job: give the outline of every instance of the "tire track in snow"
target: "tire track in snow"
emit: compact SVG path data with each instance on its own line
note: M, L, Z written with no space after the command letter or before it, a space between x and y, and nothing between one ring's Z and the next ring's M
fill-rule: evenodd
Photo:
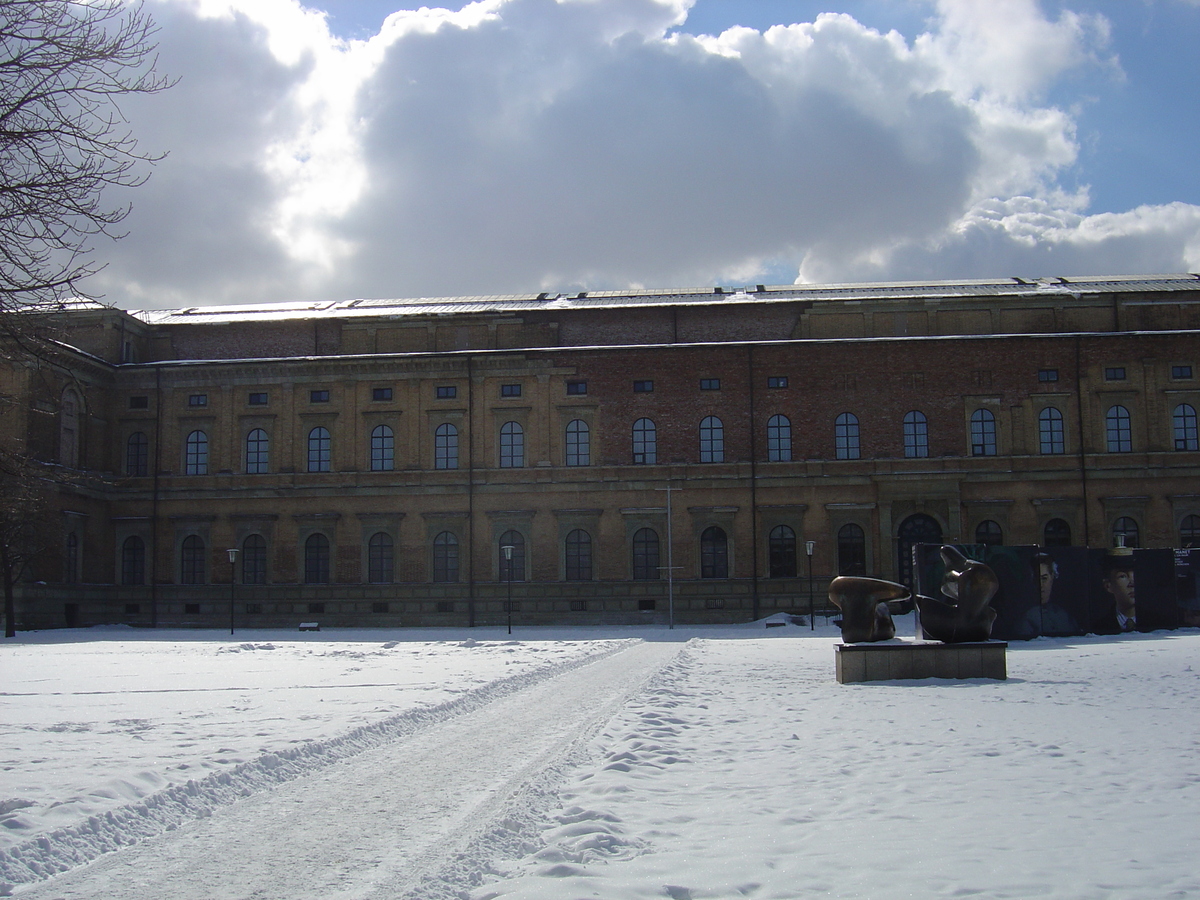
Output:
M473 840L503 815L516 796L565 759L680 649L680 644L636 643L531 683L528 677L501 696L382 744L220 809L169 834L108 856L88 866L22 892L20 896L70 899L120 895L124 900L186 900L346 898L394 898L442 881L440 873L453 873L442 892L479 878L463 855Z

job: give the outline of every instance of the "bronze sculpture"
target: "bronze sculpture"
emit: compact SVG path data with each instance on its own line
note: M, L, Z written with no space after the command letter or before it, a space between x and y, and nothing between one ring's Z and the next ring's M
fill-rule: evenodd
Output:
M842 612L841 628L844 641L851 643L881 641L895 637L895 628L892 616L910 612L913 608L912 592L900 584L880 579L857 576L839 576L832 581L829 588L829 598Z

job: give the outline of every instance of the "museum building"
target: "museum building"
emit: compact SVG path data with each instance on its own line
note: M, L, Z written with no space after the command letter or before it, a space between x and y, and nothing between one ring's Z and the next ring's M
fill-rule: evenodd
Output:
M50 315L58 341L55 355L6 367L0 392L10 397L2 440L52 470L54 536L18 588L18 628L120 623L144 626L279 626L317 620L322 626L536 624L747 621L784 610L807 612L812 585L820 606L830 576L851 572L907 581L914 542L1154 547L1189 546L1200 536L1200 276L1175 275L737 288L250 305L127 312L84 302Z

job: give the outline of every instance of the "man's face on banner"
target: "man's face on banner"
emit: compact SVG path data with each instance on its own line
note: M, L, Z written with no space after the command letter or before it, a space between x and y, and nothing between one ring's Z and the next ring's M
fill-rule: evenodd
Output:
M1048 603L1051 595L1055 578L1052 563L1039 563L1039 575L1040 601L1044 605Z
M1104 584L1105 590L1113 596L1116 602L1117 610L1124 615L1129 616L1133 615L1135 608L1135 578L1133 570L1113 570L1106 578Z

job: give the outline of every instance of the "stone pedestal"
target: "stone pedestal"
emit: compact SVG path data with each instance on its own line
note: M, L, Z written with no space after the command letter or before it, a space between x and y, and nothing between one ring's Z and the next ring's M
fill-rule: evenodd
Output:
M1005 680L1007 676L1006 663L1007 642L997 641L949 644L918 641L897 641L876 643L840 644L835 646L836 676L839 683L909 679L942 678L952 679L983 678Z

